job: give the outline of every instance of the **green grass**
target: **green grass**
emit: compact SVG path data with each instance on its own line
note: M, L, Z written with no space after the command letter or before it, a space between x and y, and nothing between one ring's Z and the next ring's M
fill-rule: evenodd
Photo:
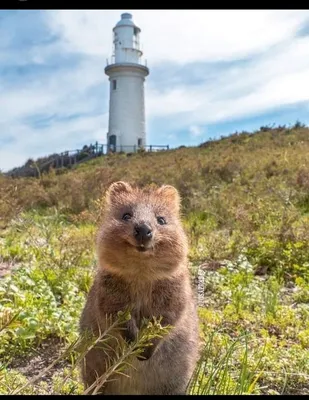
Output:
M41 394L48 393L79 394L83 392L77 365L80 355L78 344L78 320L93 279L96 264L94 239L103 204L103 192L111 182L119 179L132 181L140 185L169 183L177 187L183 198L183 220L190 242L189 258L193 281L199 291L201 336L204 342L202 356L188 388L188 394L309 394L309 233L308 195L309 185L309 170L306 166L309 143L309 129L297 125L290 129L262 130L253 135L246 133L206 144L204 148L187 148L154 154L114 155L95 160L59 175L53 172L38 179L9 179L0 175L0 263L13 263L15 272L0 279L0 393ZM124 348L115 361L120 372L131 350ZM36 357L44 358L48 352L51 356L41 366Z
M231 394L290 393L308 391L307 380L309 372L309 284L301 277L290 290L274 276L260 278L255 276L253 267L243 255L233 262L228 261L217 271L204 271L204 303L199 310L202 334L205 342L201 361L188 389L188 393L209 394ZM6 232L0 255L4 260L14 256L20 267L12 274L0 280L0 319L3 325L0 335L0 348L2 364L0 384L0 393L17 390L23 393L46 393L81 393L82 389L74 356L68 357L66 367L54 374L51 384L44 389L44 382L29 385L21 389L27 382L17 368L11 370L10 365L17 357L29 357L45 341L52 337L58 338L65 348L74 344L78 338L77 326L79 317L92 280L95 263L93 243L94 227L90 225L75 225L68 223L59 215L37 216L24 214ZM192 263L192 277L197 276L198 266Z

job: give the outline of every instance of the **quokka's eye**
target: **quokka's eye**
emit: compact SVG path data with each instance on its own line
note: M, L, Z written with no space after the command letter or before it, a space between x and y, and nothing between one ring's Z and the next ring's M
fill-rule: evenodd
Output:
M130 213L126 213L122 216L122 220L127 221L131 219L132 215Z
M161 225L162 225L166 224L166 220L162 217L157 217L157 222Z

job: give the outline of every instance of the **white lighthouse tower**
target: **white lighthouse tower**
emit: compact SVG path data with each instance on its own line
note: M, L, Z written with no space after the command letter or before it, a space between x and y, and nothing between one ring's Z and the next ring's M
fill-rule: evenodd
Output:
M146 144L145 113L144 86L145 77L149 74L149 69L141 61L142 52L140 48L140 28L137 27L132 20L132 15L128 13L121 14L121 19L113 29L114 34L113 43L114 53L112 57L112 63L106 66L105 73L109 76L110 86L109 115L109 124L107 136L108 149L115 151L133 152Z

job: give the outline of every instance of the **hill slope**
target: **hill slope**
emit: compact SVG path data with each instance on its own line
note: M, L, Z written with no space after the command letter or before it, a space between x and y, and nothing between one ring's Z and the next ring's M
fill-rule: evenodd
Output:
M72 170L63 170L44 175L40 179L30 178L12 179L0 176L0 217L3 225L19 211L36 208L44 209L54 207L74 219L96 221L99 206L96 202L110 183L116 180L126 180L139 185L168 183L176 186L181 193L186 224L191 239L195 246L191 257L198 260L230 258L245 251L254 263L266 268L274 265L283 248L292 243L299 243L302 249L308 249L309 173L308 155L309 151L309 129L297 124L291 129L280 128L259 131L253 134L246 133L238 134L216 141L205 143L196 148L182 148L166 152L135 154L129 157L124 154L115 154L99 158L84 164Z

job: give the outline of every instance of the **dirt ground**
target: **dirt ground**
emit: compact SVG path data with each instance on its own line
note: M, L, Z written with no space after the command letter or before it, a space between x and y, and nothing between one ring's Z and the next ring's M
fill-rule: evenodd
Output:
M18 357L10 364L9 369L15 369L21 373L30 380L36 377L40 373L54 362L60 355L64 351L64 347L57 338L52 338L45 341L41 345L34 353L25 357ZM52 392L52 378L55 373L59 372L69 365L69 362L65 360L61 360L61 361L43 375L39 380L35 382L34 386L38 387L40 382L46 382L47 386L47 390L48 394L57 394Z
M1 262L0 260L0 278L5 276L6 275L11 272L11 270L15 269L16 267L13 263Z

